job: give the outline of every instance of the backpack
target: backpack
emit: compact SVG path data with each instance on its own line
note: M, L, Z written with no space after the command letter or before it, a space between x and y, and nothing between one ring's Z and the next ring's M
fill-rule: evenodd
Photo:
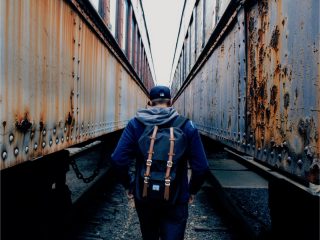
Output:
M186 150L187 144L187 138L181 128L188 119L178 116L171 125L150 126L146 126L144 131L139 139L138 144L144 159L143 165L140 170L138 179L139 198L146 201L153 201L169 203L174 203L178 197L179 191L179 183L177 179L179 165L180 165Z

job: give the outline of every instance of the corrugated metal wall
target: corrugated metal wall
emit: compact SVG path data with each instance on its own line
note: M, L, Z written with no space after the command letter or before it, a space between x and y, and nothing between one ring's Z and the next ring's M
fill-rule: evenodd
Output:
M229 22L227 33L213 31L217 38L221 38L219 43L214 42L211 55L204 62L200 69L191 73L178 93L175 105L179 111L192 118L202 133L220 141L231 147L248 154L275 167L312 182L319 182L320 152L320 132L319 123L320 119L319 40L319 1L315 0L299 1L280 1L264 0L254 1L238 2L231 12L227 10L222 17L231 19L236 12L236 22ZM181 81L175 74L172 85L176 89Z
M56 0L49 0L11 1L7 0L0 3L0 48L1 52L0 63L0 122L0 149L1 153L0 168L1 169L60 150L67 147L108 133L124 127L127 122L139 107L144 107L147 101L145 90L140 87L111 51L106 46L92 29L71 6L64 1Z

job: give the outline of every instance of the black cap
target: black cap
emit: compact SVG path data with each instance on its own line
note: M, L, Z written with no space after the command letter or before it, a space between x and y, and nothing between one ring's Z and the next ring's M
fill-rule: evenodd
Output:
M154 86L150 91L150 99L151 101L158 100L163 100L167 99L170 100L171 98L170 89L168 87L164 86Z

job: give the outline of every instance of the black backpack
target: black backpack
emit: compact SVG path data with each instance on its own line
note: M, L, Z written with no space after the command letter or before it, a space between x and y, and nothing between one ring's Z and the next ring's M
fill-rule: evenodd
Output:
M179 191L179 181L177 177L180 165L186 150L187 144L187 139L181 128L188 119L181 116L178 116L171 125L147 126L139 139L138 144L144 159L144 163L139 172L136 172L139 176L137 180L138 184L138 198L147 201L153 201L169 203L174 203L178 197Z

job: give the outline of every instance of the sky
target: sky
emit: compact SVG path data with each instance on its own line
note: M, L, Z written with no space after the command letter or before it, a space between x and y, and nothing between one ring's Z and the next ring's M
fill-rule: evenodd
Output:
M174 51L179 28L180 21L184 0L142 0L149 36L151 46L151 50L153 58L156 77L156 81L157 85L164 85L169 86L170 76Z

